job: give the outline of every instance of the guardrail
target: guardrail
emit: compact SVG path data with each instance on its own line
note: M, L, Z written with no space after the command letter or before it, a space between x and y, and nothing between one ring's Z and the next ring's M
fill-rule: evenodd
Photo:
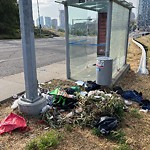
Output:
M134 39L132 39L132 42L136 44L142 51L142 56L141 57L139 66L137 72L140 74L147 74L145 75L149 74L149 72L146 67L147 67L146 64L146 57L147 59L146 55L146 51L142 44L141 44Z

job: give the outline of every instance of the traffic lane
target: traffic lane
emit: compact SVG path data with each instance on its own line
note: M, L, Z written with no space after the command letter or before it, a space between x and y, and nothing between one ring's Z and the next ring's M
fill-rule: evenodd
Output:
M6 76L22 72L23 70L23 64L22 51L21 40L6 40L4 41L0 41L0 77ZM62 38L59 38L55 39L36 39L35 42L36 57L37 67L41 67L44 66L61 61L63 61L65 58L65 40Z

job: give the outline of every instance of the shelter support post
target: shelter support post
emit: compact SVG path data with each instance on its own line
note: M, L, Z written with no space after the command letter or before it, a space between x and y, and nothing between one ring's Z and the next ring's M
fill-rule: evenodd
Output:
M127 60L128 46L129 36L130 28L130 24L131 12L132 10L130 8L129 12L128 23L128 29L126 39L126 46L125 59L125 64L127 64Z
M105 56L109 57L110 51L110 46L111 34L111 30L112 16L112 7L113 3L112 0L110 0L109 3L107 15L107 23L106 32L107 30L106 35L106 43Z
M70 58L69 43L69 30L68 15L68 8L67 4L64 4L65 16L65 32L66 46L66 71L67 79L70 79Z

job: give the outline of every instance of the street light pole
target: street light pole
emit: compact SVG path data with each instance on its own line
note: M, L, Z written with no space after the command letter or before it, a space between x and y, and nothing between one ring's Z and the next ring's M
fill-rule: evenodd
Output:
M25 86L26 96L21 98L18 102L19 110L24 113L31 115L35 115L39 114L42 109L46 104L46 100L42 97L38 96L38 85L36 67L35 46L34 37L34 35L33 18L32 13L32 1L30 0L19 0L19 8L20 22L21 32L22 42L23 56L24 70Z

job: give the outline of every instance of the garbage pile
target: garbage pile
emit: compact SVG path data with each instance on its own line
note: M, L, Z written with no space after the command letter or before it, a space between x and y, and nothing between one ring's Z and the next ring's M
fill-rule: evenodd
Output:
M60 86L62 87L55 87L55 89L51 89L51 82L39 84L39 95L45 97L47 101L47 105L42 109L41 113L41 117L43 121L47 123L50 127L55 128L60 128L67 124L78 125L82 127L86 127L95 128L99 129L101 133L105 135L110 133L113 130L117 128L118 124L122 120L124 113L127 109L129 105L132 105L132 102L137 102L143 110L150 110L150 100L144 100L141 93L134 91L130 90L124 91L121 87L117 86L113 88L113 90L103 88L99 85L94 82L90 81L85 82L81 81L78 81L73 84L66 87ZM13 109L17 107L17 103L18 99L12 105ZM14 97L17 98L17 96Z
M96 82L89 81L85 83L80 81L78 81L76 86L74 86L67 88L57 88L51 91L47 90L43 90L44 88L40 89L41 93L47 100L47 106L46 106L42 109L41 114L42 120L43 120L52 127L54 128L58 128L62 127L66 124L78 125L84 127L88 127L92 128L95 127L99 129L103 134L108 134L109 132L117 127L119 121L120 121L126 107L124 102L120 96L115 93L116 92L110 91L108 94L106 91L102 90L100 86L95 83ZM46 93L42 93L42 91L46 91Z

